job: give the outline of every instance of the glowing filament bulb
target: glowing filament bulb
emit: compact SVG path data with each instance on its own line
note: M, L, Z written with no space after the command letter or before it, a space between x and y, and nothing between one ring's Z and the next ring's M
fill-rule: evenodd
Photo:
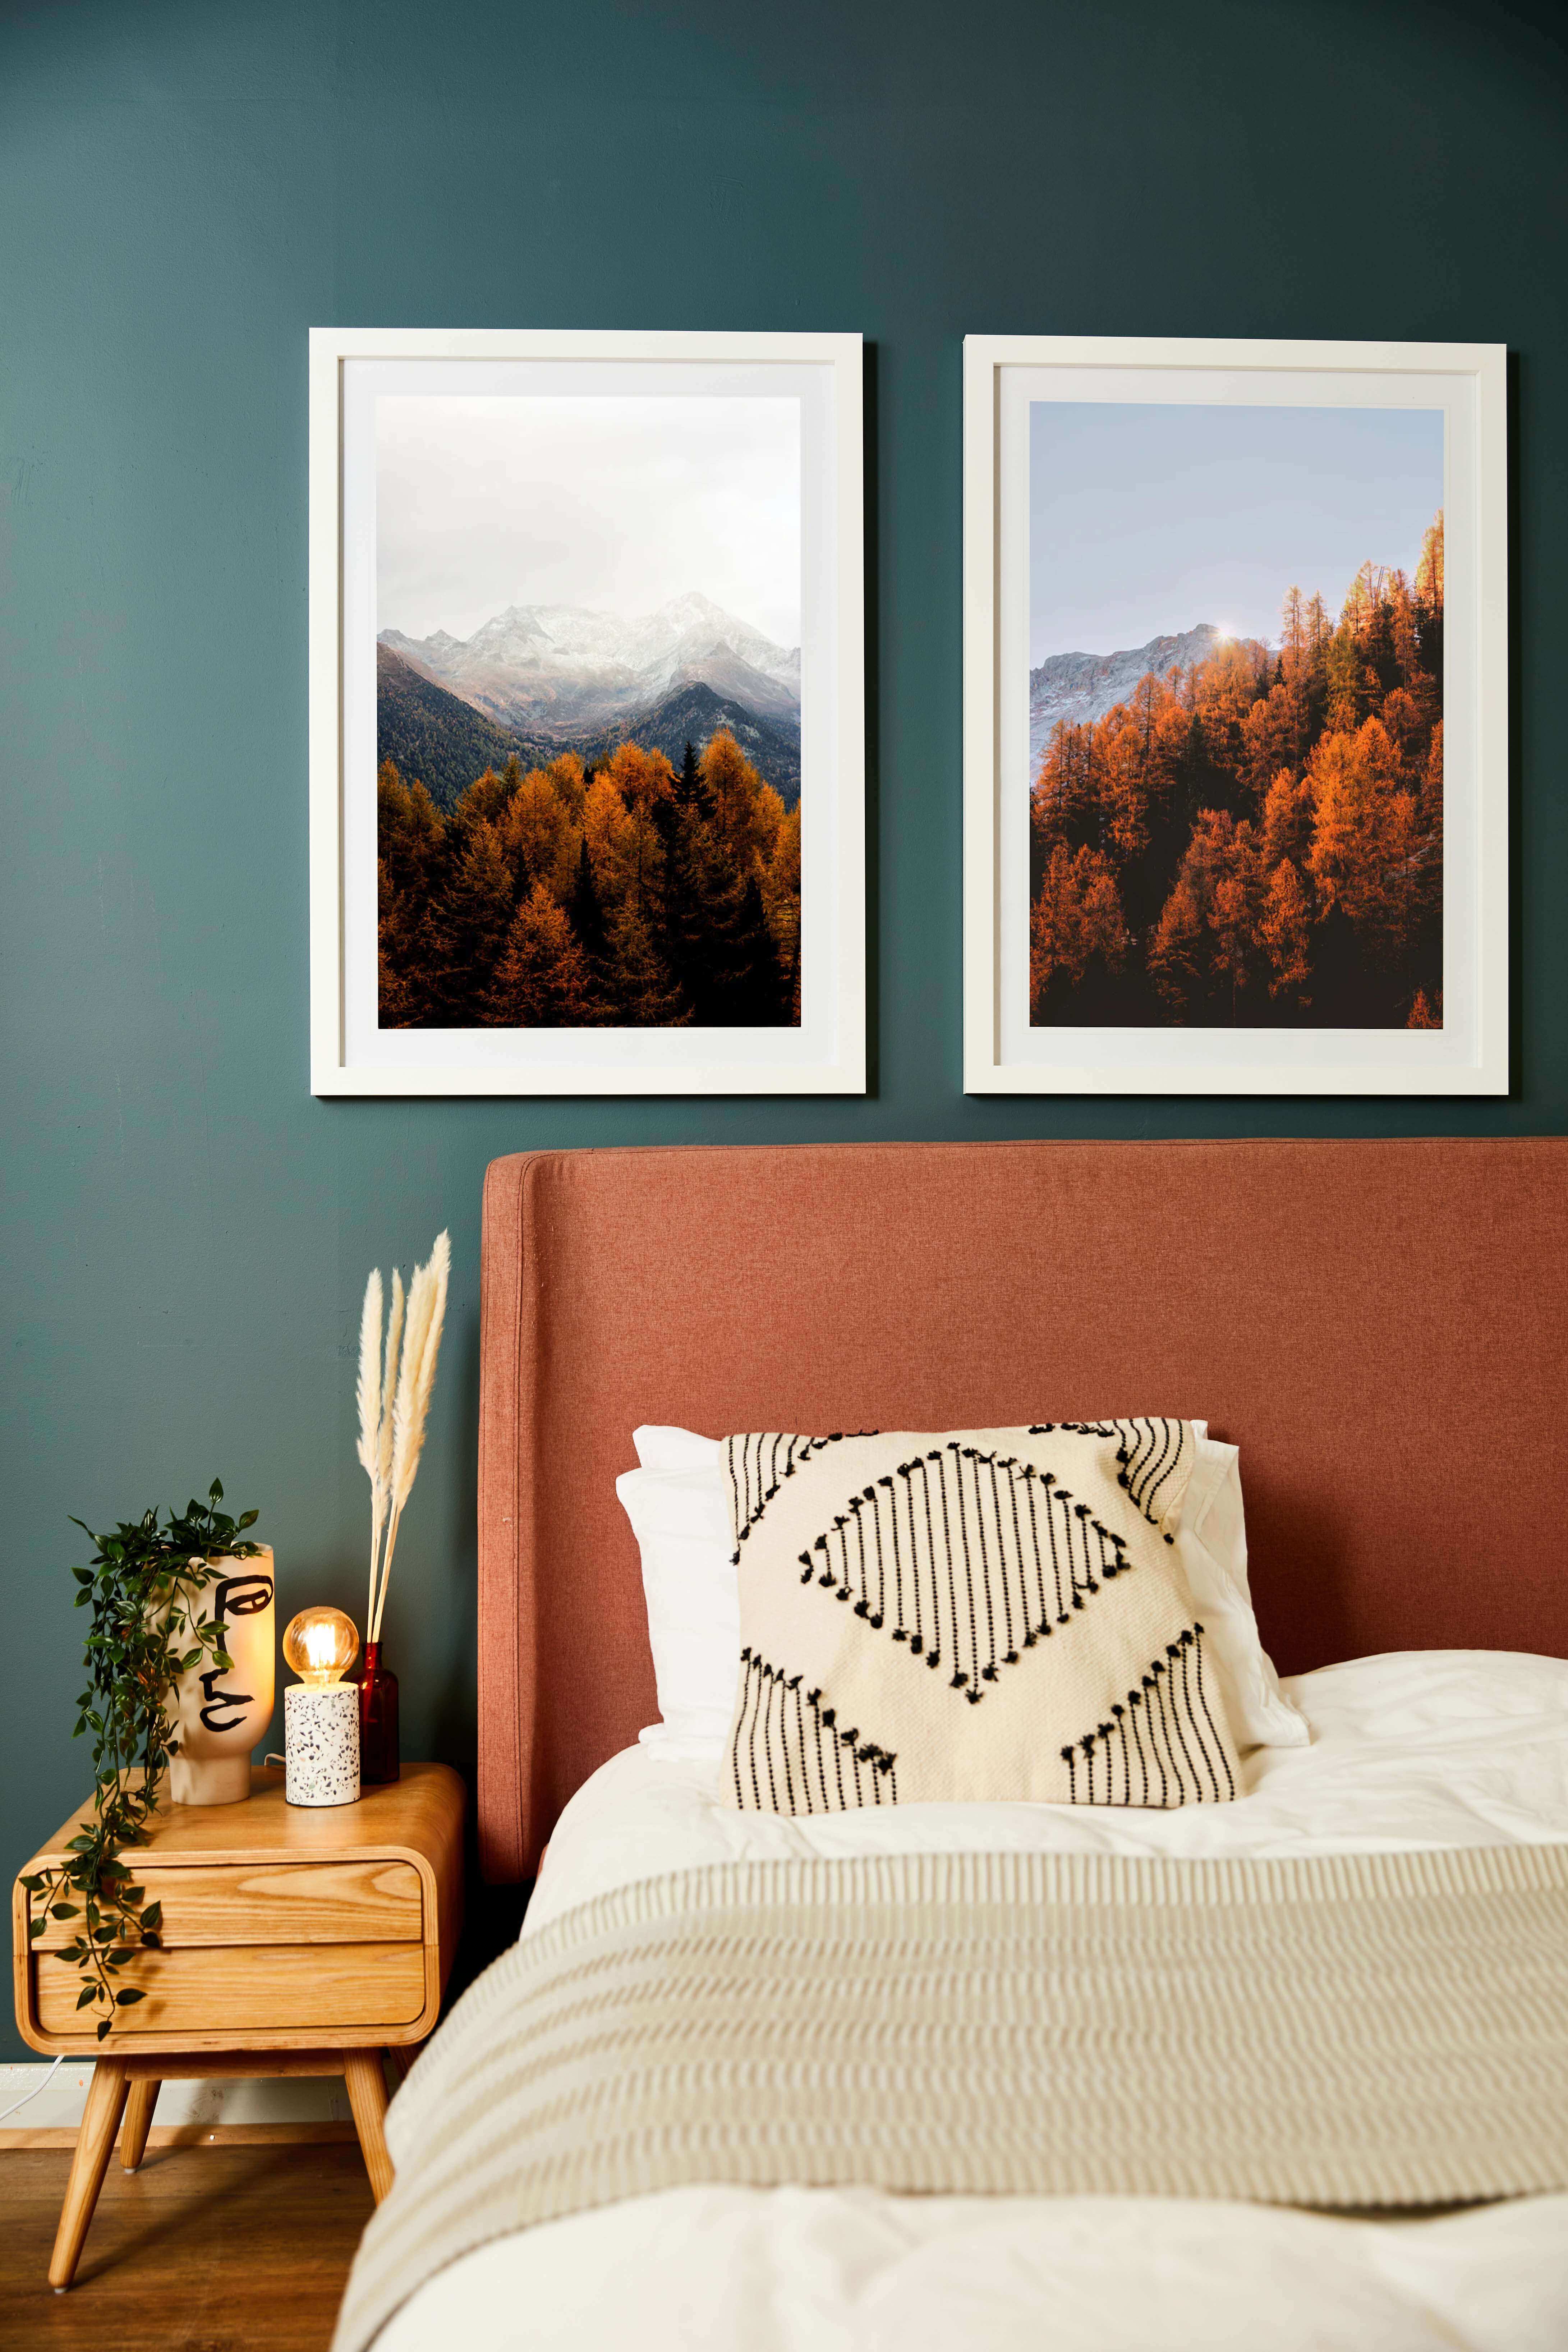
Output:
M282 1645L287 1663L307 1686L321 1689L337 1682L353 1664L359 1651L359 1638L352 1620L342 1612L326 1605L304 1610L292 1618L284 1633Z

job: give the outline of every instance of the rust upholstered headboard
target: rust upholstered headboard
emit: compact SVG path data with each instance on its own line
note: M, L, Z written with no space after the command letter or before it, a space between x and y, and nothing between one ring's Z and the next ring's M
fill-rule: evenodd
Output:
M657 1714L636 1547L613 1490L641 1421L701 1429L983 1426L1144 1411L1201 1417L1241 1446L1254 1592L1264 1639L1283 1672L1403 1646L1487 1646L1568 1654L1568 1139L1489 1140L827 1146L545 1152L497 1160L485 1193L479 1506L479 1824L487 1875L528 1875L565 1799Z

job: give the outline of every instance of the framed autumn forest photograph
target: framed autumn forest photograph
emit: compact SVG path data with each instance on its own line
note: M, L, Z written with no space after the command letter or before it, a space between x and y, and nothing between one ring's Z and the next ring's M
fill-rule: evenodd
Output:
M312 1090L319 1094L863 1093L865 1085L861 343L857 336L311 331L311 767Z
M1505 353L1498 347L969 337L965 345L965 1086L970 1092L1500 1093L1508 1089Z

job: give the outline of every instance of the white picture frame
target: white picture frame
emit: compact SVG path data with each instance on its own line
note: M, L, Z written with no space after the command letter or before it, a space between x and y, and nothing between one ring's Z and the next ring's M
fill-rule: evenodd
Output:
M310 332L310 1087L316 1096L457 1096L864 1094L866 1081L862 338L852 334L326 329ZM802 600L800 1020L791 1028L379 1029L374 977L375 717L374 466L365 452L367 410L397 387L595 390L606 388L762 390L801 400Z
M964 341L964 1088L972 1094L1500 1095L1509 1091L1508 920L1508 678L1506 349L1500 345L971 335ZM1444 633L1443 1026L1409 1029L1030 1025L1029 914L1029 401L1441 407L1448 583Z

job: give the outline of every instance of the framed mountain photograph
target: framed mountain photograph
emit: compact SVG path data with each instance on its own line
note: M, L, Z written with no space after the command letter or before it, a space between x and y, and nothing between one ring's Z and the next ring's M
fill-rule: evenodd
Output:
M1508 1090L1506 361L1502 347L972 337L965 341L965 1087L971 1093L1500 1094Z
M858 336L313 331L310 493L312 1090L319 1094L862 1093L865 1087L861 340Z

